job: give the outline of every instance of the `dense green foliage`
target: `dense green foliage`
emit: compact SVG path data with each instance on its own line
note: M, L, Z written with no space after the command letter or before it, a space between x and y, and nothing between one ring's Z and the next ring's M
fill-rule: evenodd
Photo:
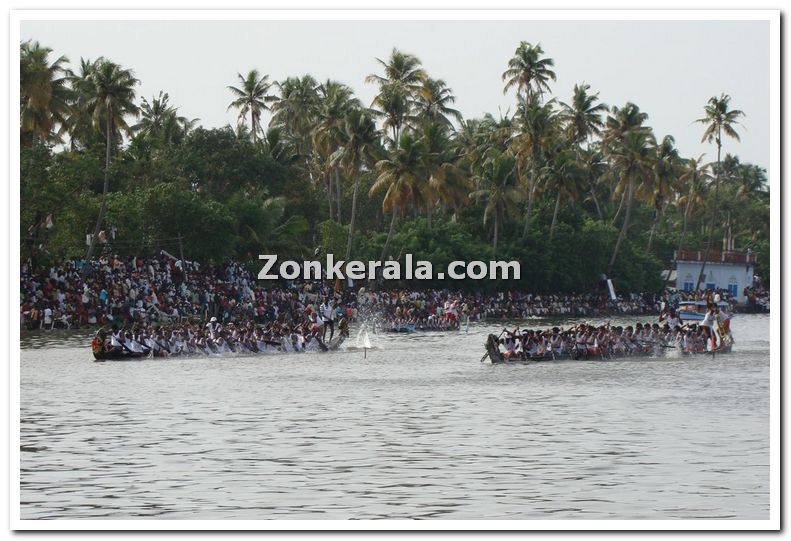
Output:
M668 267L678 247L719 250L725 243L737 250L753 249L760 259L755 273L769 280L769 200L766 171L721 151L735 137L742 112L729 108L729 96L713 97L704 108L703 139L716 145L717 162L680 157L671 136L657 137L637 104L608 107L584 84L577 85L567 104L550 97L556 69L539 45L522 42L511 59L502 59L505 91L516 90L515 115L464 119L446 83L427 74L417 57L395 50L366 81L379 89L369 109L362 105L347 85L331 80L320 83L307 74L275 82L253 69L229 87L229 103L205 105L239 111L238 125L208 130L179 115L166 93L138 100L133 72L103 58L82 62L73 72L65 58L50 59L52 51L32 41L21 45L21 212L22 256L42 260L86 255L86 234L104 230L114 253L147 255L160 248L205 262L230 257L256 264L258 253L276 253L284 258L309 259L329 252L358 259L400 258L408 252L443 269L453 260L510 259L522 261L521 283L489 282L460 285L478 288L568 292L590 290L604 273L614 278L621 292L661 288L660 270Z

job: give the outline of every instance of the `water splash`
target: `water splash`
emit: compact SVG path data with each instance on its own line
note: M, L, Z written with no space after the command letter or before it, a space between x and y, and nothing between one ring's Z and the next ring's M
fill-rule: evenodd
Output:
M358 332L356 343L357 347L368 349L372 348L372 347L368 331L368 326L365 322Z

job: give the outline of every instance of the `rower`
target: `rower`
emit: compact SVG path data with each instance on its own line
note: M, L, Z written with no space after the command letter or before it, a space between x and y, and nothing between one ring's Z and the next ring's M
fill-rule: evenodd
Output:
M326 337L327 328L330 328L330 342L334 335L334 322L336 315L336 309L335 304L328 296L322 304L319 309L321 313L322 324L319 326L317 322L317 327L323 327L322 338L322 342Z
M112 327L112 331L110 335L110 352L119 353L123 351L123 341L122 332L119 330L118 325L114 324Z
M551 351L561 355L563 351L563 343L562 338L559 333L559 329L555 326L552 330L552 334L550 342Z
M504 337L501 341L505 349L503 356L505 359L509 359L515 355L516 346L513 333L507 330Z
M587 359L586 335L585 328L585 325L580 325L577 329L575 337L575 346L577 357L578 359L583 353Z
M585 342L586 351L586 355L598 355L599 351L597 337L594 327L590 327L586 335Z
M218 322L216 317L212 317L206 327L208 329L210 337L213 341L215 339L217 334L222 328L221 324Z

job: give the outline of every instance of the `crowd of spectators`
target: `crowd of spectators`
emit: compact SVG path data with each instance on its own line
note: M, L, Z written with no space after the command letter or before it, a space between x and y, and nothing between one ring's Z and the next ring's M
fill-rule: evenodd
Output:
M32 266L29 261L22 261L20 281L20 314L22 327L29 330L148 323L167 324L188 321L207 321L214 316L223 323L252 321L259 324L275 321L297 323L318 310L319 306L335 293L335 283L323 281L268 283L257 281L256 276L237 261L215 266L183 262L163 253L155 258L104 256L89 261L67 260L58 265L45 268ZM519 292L484 293L443 290L414 290L392 289L381 291L348 288L337 293L335 301L341 312L350 322L356 320L361 312L378 320L382 324L395 320L425 320L429 318L510 319L557 316L586 317L608 314L636 315L658 313L667 297L655 294L632 294L610 300L606 292L579 294L544 295Z

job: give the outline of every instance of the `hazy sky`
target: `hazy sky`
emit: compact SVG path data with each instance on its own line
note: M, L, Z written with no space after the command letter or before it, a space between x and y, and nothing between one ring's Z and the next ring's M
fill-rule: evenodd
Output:
M725 139L724 150L763 167L769 166L769 22L729 21L556 21L239 21L29 21L21 23L21 38L37 40L78 65L80 57L92 59L101 55L132 69L141 81L138 95L149 98L163 89L185 117L200 118L202 126L215 127L236 121L236 112L225 111L232 98L225 86L236 83L237 73L256 68L274 80L308 73L321 82L329 77L350 85L365 105L369 105L377 86L363 82L367 74L381 71L374 57L385 59L393 47L418 56L431 77L444 79L457 97L456 106L466 118L513 109L515 94L503 95L501 75L520 40L541 44L548 57L554 58L557 81L551 85L552 95L569 102L574 84L587 81L605 103L620 106L631 100L646 112L658 138L672 134L684 158L706 153L706 159L716 160L716 149L700 142L703 126L692 122L701 117L708 97L727 92L732 98L732 106L747 113L739 130L741 142Z

